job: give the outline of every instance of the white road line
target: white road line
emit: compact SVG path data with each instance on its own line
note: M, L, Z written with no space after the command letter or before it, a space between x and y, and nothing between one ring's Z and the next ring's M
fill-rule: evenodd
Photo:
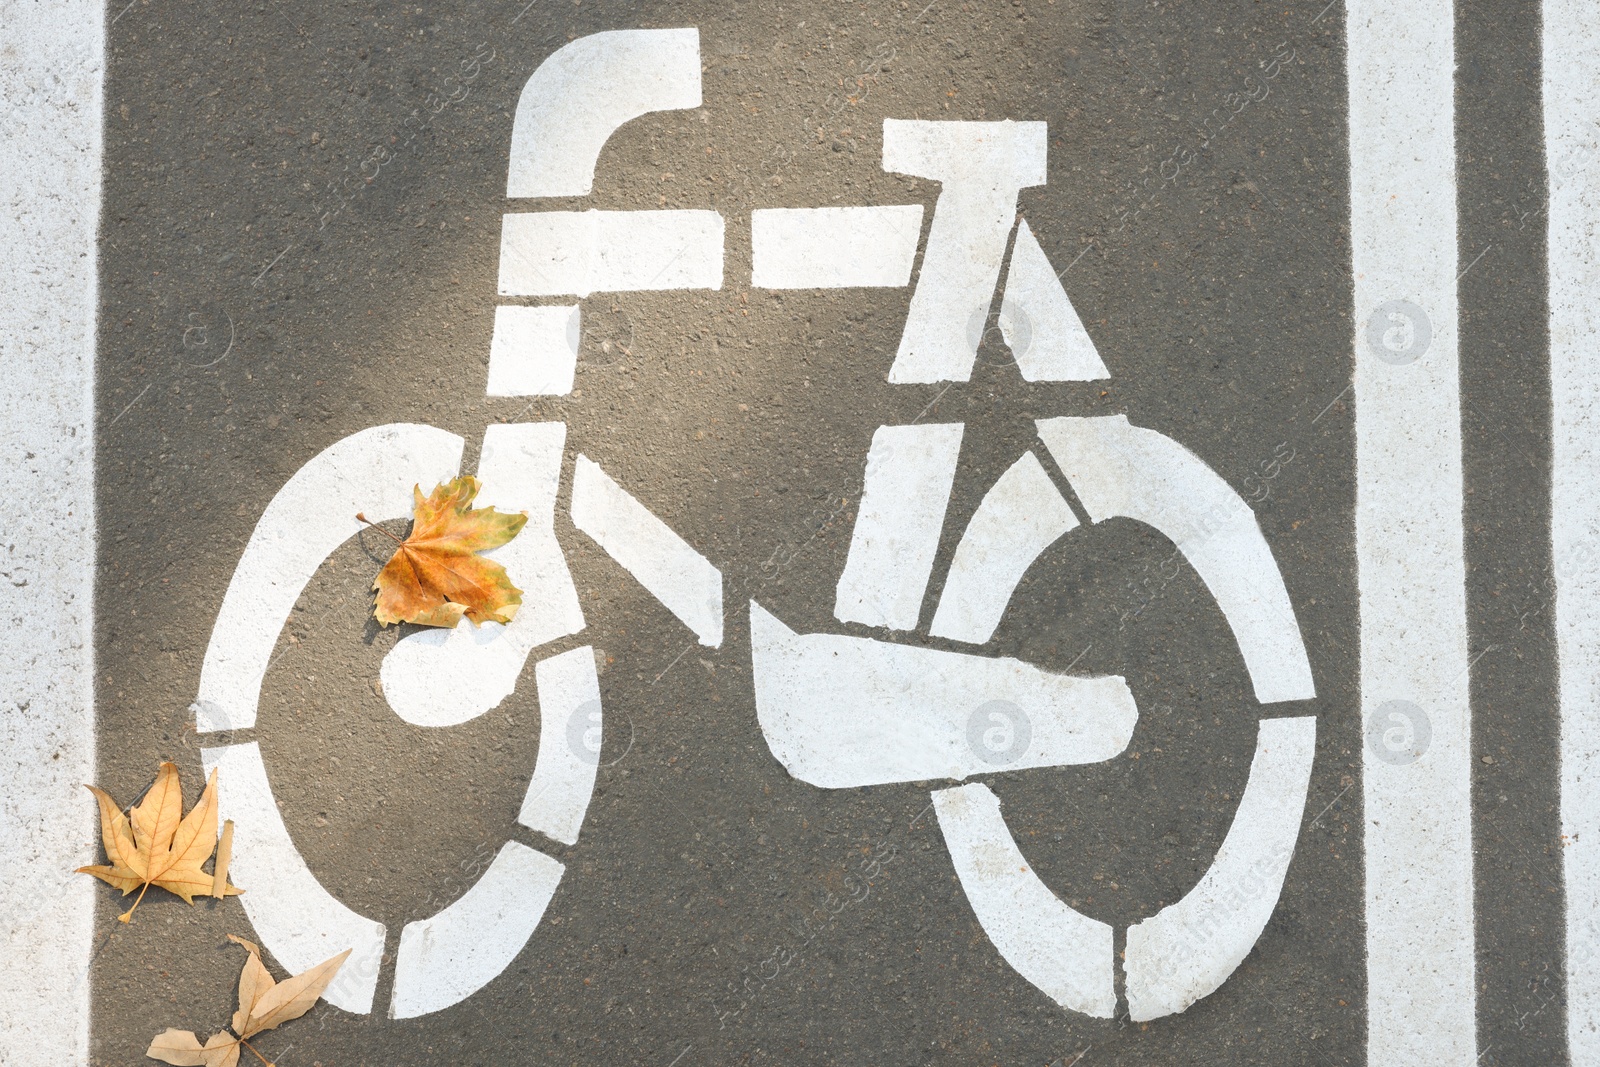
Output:
M512 213L504 214L499 271L499 293L508 296L587 296L593 292L722 288L725 222L719 212L707 210L657 210L611 211L589 210Z
M875 431L866 464L863 488L846 563L836 587L835 618L844 621L907 630L917 627L927 582L932 569L953 484L964 428L962 423L882 426Z
M1034 453L1028 451L999 478L980 503L957 546L930 630L931 635L978 644L986 643L994 633L1017 586L1030 566L1048 547L1080 523Z
M905 287L909 282L920 237L923 205L903 205L774 209L758 209L752 212L752 286L781 289L873 287Z
M482 876L464 895L430 918L409 923L403 929L398 950L390 1017L411 1018L438 1011L465 999L500 975L522 950L539 923L563 875L565 865L514 840L502 847Z
M698 29L612 30L586 35L553 52L528 79L519 98L512 136L507 197L585 196L591 193L597 159L605 143L622 124L653 111L695 108L701 105L701 73Z
M1600 452L1595 448L1600 429L1600 312L1594 304L1600 281L1595 235L1600 229L1600 191L1592 179L1600 154L1600 14L1592 0L1545 0L1543 34L1543 96L1549 187L1548 271L1552 386L1552 528L1561 723L1561 802L1567 921L1566 1005L1571 1063L1576 1067L1600 1066L1600 565Z
M1462 456L1459 405L1453 11L1451 0L1348 0L1347 32L1355 334L1356 542L1359 579L1362 720L1403 710L1417 727L1430 727L1425 751L1380 742L1381 728L1363 746L1366 881L1368 1063L1376 1067L1470 1067L1476 1060L1468 653L1464 589Z
M6 285L0 289L0 340L8 386L0 395L0 454L8 545L0 569L0 607L7 624L7 651L0 668L0 831L9 856L0 874L0 1050L25 1051L29 1062L69 1065L88 1063L89 975L96 883L72 870L93 860L94 815L81 783L94 780L93 652L94 506L94 354L97 288L97 231L100 209L105 10L85 0L5 5L6 59L0 67L0 97L6 104L0 132L0 244L7 252Z
M1001 814L999 800L986 785L975 784L932 792L939 824L964 893L995 948L1014 970L1064 1007L1098 1018L1112 1018L1116 1007L1112 927L1080 913L1058 898L1029 867Z
M797 634L754 601L750 602L753 679L758 719L771 752L795 778L826 789L937 779L963 779L974 774L1089 763L1111 759L1126 749L1139 715L1133 697L1122 676L1078 677L1052 673L1013 658L980 656L835 634Z
M1251 951L1274 912L1297 841L1315 752L1316 721L1314 716L1261 720L1248 782L1226 837L1206 875L1181 900L1128 929L1125 970L1130 1018L1140 1022L1183 1011L1221 986Z
M641 585L696 634L702 646L719 647L723 638L723 596L721 572L584 455L576 458L571 506L572 521L636 579Z

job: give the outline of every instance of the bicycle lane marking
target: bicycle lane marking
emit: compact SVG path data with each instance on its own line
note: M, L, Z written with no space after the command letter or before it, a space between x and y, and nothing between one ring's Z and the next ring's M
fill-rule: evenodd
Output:
M1405 4L1352 0L1347 9L1352 258L1355 315L1356 543L1359 580L1361 703L1366 724L1362 771L1365 813L1368 1063L1385 1067L1469 1065L1475 1062L1474 913L1470 797L1470 717L1462 512L1463 479L1457 339L1457 224L1454 125L1454 12L1451 0ZM1400 720L1419 742L1389 747L1384 726Z
M97 303L97 233L101 185L105 12L98 3L68 1L7 6L8 59L0 78L7 107L0 178L0 242L13 257L9 283L0 297L0 335L11 385L0 400L0 456L4 456L9 546L0 569L0 599L10 631L0 678L0 747L7 755L0 773L0 831L10 843L12 861L0 888L6 933L0 968L0 1047L26 1049L35 1062L87 1063L94 904L93 882L71 872L91 860L94 823L81 783L94 779L93 651L94 471L94 350Z

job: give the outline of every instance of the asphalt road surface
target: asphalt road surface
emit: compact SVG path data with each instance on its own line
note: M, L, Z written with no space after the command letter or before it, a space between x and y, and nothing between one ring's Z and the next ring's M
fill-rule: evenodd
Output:
M0 1063L130 1065L165 1027L215 1032L234 1008L238 934L259 941L278 975L354 948L326 1003L256 1044L284 1067L349 1064L1456 1065L1600 1064L1600 739L1589 735L1600 670L1590 305L1600 19L1574 1L1250 4L1042 0L915 3L134 2L15 5L16 41L0 47L9 122L7 256L19 280L0 321L17 376L0 418L18 526L4 593L14 639L0 776L23 863L0 877L8 924ZM506 566L530 596L512 628L379 627L369 587L393 546L355 511L404 536L411 491L460 472L482 476L485 500L532 515ZM169 759L193 796L217 766L242 897L193 904L151 893L127 926L120 897L67 871L98 854L88 780L131 802Z

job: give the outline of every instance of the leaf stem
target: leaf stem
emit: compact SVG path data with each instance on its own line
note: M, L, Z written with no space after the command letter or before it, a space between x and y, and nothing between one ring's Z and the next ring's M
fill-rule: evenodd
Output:
M380 525L367 518L364 514L358 512L356 518L360 521L372 527L398 544L403 545L403 541L384 528Z
M275 1067L274 1063L268 1060L245 1039L239 1038L239 1043L249 1050L268 1067Z
M128 909L128 911L118 916L118 920L126 924L131 922L131 916L138 906L149 887L152 882L146 881L141 888L139 895L136 899L134 905Z

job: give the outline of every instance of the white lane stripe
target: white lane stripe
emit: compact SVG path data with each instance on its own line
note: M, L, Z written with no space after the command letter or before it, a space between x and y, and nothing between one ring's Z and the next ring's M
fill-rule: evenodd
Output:
M344 542L365 528L354 516L360 511L374 522L410 517L413 510L412 487L420 485L424 493L457 474L464 442L454 434L421 424L389 424L366 429L336 442L311 459L274 495L256 526L229 583L204 658L195 709L199 733L254 727L260 691L273 650L296 599L323 562Z
M577 456L571 505L572 523L589 536L667 608L696 634L701 645L719 647L723 637L723 593L721 572L584 455Z
M1038 421L1039 435L1096 523L1117 516L1132 518L1154 527L1174 542L1201 577L1227 619L1249 671L1257 700L1266 703L1314 698L1314 682L1298 622L1276 561L1248 504L1200 458L1164 434L1131 425L1124 415L1088 418L1062 417Z
M797 634L755 602L750 602L753 678L758 719L771 752L795 778L826 789L949 778L959 780L974 774L1099 762L1115 757L1126 748L1138 718L1134 697L1121 676L1085 677L1054 674L1013 658L979 656L836 634Z
M902 287L908 285L920 236L923 205L903 205L785 209L758 209L752 212L752 286L779 289L874 287Z
M404 1020L437 1011L462 1001L501 974L518 956L537 927L563 875L565 865L514 840L503 846L482 876L464 895L430 918L407 923L401 934L390 1017Z
M841 621L906 630L917 626L927 583L931 572L954 479L964 426L956 423L878 427L874 434L866 464L863 489L845 566L836 587L835 616Z
M1098 380L1111 377L1053 267L1024 218L1019 222L998 322L1024 379L1030 381Z
M983 784L933 791L932 798L943 836L966 897L995 948L1014 970L1062 1006L1097 1018L1112 1018L1116 1008L1112 927L1080 913L1059 899L1029 867L1001 814L999 799Z
M603 741L603 717L594 650L587 645L538 662L535 671L541 721L537 761L517 818L522 825L569 845L576 844L592 795Z
M1600 562L1596 548L1600 533L1600 369L1600 313L1594 301L1600 282L1595 236L1600 230L1600 195L1592 176L1600 154L1600 12L1592 0L1545 0L1543 34L1543 96L1549 182L1548 270L1552 395L1552 529L1561 724L1561 802L1566 904L1566 1007L1571 1063L1576 1067L1600 1066Z
M1464 590L1462 453L1459 406L1453 7L1451 0L1348 0L1347 34L1355 322L1356 540L1359 586L1362 714L1367 723L1405 701L1409 716L1425 715L1432 737L1420 757L1370 741L1362 747L1365 817L1368 1061L1374 1067L1468 1067L1476 1060L1468 654Z
M593 292L722 288L725 222L718 212L706 210L664 210L608 211L591 210L509 213L503 216L498 291L505 296L587 296Z
M1021 579L1040 553L1080 523L1036 456L1028 451L999 478L980 503L958 544L930 631L931 635L978 644L989 641Z
M486 390L488 396L567 395L572 391L581 336L581 319L579 306L501 306L496 309Z
M9 853L0 875L0 1047L39 1064L87 1064L90 997L88 976L97 883L73 869L94 860L94 815L81 783L95 780L93 696L94 460L94 357L97 247L101 178L104 8L81 0L54 0L5 6L6 59L0 70L5 116L0 128L0 245L7 253L6 285L0 289L0 339L9 385L0 395L0 441L7 548L0 574L0 608L7 623L7 649L0 666L0 830Z
M1183 1011L1221 986L1251 951L1275 909L1296 843L1315 754L1316 722L1314 716L1261 720L1249 777L1232 824L1212 864L1198 884L1178 902L1128 929L1125 957L1126 986L1131 1020L1144 1021Z
M590 195L597 159L606 142L621 125L649 112L699 107L702 101L698 29L612 30L586 35L553 52L528 79L520 95L512 134L507 190L508 198Z
M218 768L219 820L234 820L235 836L230 878L246 890L239 898L259 939L285 969L296 974L342 951L354 950L323 997L345 1011L360 1014L370 1012L387 934L383 924L363 917L332 896L315 877L294 845L276 804L257 743L250 743L200 750L206 774Z
M413 725L444 727L466 722L495 708L516 689L531 650L585 627L580 603L552 524L567 426L562 422L491 425L486 431L477 474L483 484L474 506L528 512L528 524L511 542L484 555L504 565L512 582L523 592L523 602L510 624L476 624L464 619L453 629L429 628L400 639L382 661L380 672L384 697L396 714ZM439 678L452 678L450 686L438 685Z

